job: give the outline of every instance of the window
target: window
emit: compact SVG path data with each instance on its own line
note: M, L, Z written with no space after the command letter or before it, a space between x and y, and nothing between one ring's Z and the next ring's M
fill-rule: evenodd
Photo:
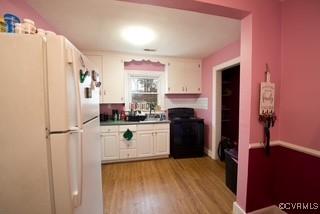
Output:
M162 86L163 82L162 80L163 72L141 72L137 73L133 72L129 72L127 80L127 91L126 108L127 110L134 109L138 109L142 111L149 111L151 103L154 106L159 106L158 109L162 107L164 96L163 98Z

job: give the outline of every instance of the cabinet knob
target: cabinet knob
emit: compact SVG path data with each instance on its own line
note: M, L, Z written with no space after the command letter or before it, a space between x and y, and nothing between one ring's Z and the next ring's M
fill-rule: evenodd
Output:
M168 91L170 91L170 87L168 87Z
M200 88L198 88L198 91L200 91Z
M103 94L106 95L106 91L104 89Z
M185 89L187 92L187 87Z
M184 91L184 87L182 87L182 91Z

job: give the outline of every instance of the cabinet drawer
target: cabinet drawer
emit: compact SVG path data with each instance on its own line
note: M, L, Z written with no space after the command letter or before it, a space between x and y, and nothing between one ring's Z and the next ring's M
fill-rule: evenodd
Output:
M118 126L100 126L100 132L105 132L109 133L114 132L118 132L119 128Z
M128 128L130 131L136 131L137 130L137 126L135 125L121 125L120 127L119 125L119 130L120 132L124 132L127 131Z
M168 130L170 126L168 123L164 123L166 124L155 124L155 129L158 130Z
M119 139L122 141L126 141L127 143L127 141L123 136L123 135L125 132L124 130L123 132L119 132ZM130 129L132 131L133 135L132 139L129 141L136 140L136 133L137 132L133 131Z
M132 141L120 141L120 147L121 151L123 149L132 149L136 148L136 141L134 140Z
M120 150L120 159L135 158L136 156L136 149L123 149L125 150Z
M137 128L138 130L145 131L153 131L154 129L154 124L145 124L141 125L138 125Z

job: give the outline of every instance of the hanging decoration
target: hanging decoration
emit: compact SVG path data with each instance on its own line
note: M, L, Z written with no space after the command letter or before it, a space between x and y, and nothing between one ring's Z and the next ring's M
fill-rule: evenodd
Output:
M270 155L270 128L274 126L276 120L276 116L274 111L275 93L275 84L271 82L270 81L270 73L268 64L266 64L265 79L266 77L265 82L261 82L260 87L260 100L259 117L259 121L263 123L264 127L264 137L263 142L265 146L265 149L266 155Z
M124 138L128 141L130 141L132 139L133 135L132 131L128 129L127 129L125 133L124 131L123 138Z
M80 70L80 83L84 83L85 80L87 76L90 76L90 72L88 71L83 71L81 68Z

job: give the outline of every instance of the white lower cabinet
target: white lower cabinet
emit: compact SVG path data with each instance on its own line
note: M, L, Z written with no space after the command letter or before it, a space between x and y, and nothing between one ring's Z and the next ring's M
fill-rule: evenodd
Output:
M169 131L167 130L158 130L156 132L154 140L155 140L154 145L154 150L157 155L168 154L169 152L169 148L170 142L169 144L170 138Z
M102 133L101 136L102 156L102 160L114 160L119 159L119 137L117 132L113 133Z
M154 132L152 131L139 131L138 134L137 138L138 140L137 149L137 153L138 157L146 157L151 156L153 155L154 145Z
M124 149L120 150L120 159L124 159L135 158L137 156L136 153L136 149Z
M169 128L169 124L146 124L144 125L133 125L127 126L123 125L117 126L109 126L112 128L108 128L108 126L104 126L101 130L102 156L102 162L112 162L124 160L149 158L163 156L169 156L170 134ZM128 129L133 132L133 138L129 141L123 138L123 133Z

